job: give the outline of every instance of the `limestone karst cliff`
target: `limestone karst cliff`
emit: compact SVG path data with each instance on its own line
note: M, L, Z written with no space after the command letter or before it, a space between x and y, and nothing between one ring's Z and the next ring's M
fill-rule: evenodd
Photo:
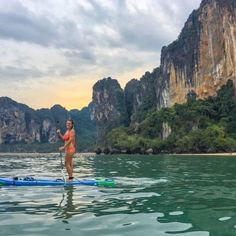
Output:
M7 97L0 97L0 151L9 150L5 147L10 144L12 147L9 151L38 151L36 146L30 145L27 146L23 145L39 143L40 151L52 151L57 152L56 147L50 144L55 144L58 140L56 132L56 128L60 128L64 133L66 119L71 118L75 121L75 128L78 134L77 141L79 143L78 150L88 150L95 142L95 125L90 116L93 105L91 104L80 111L76 109L69 111L59 105L55 105L49 109L41 109L35 110L23 104L17 102ZM16 144L21 144L20 150L15 150L13 146ZM45 144L45 150L42 145L42 144Z
M164 89L160 91L161 95L165 101L163 105L170 106L176 103L182 103L186 101L186 95L191 91L195 91L198 98L206 98L215 95L217 90L230 79L236 82L236 2L231 0L203 0L199 9L192 12L187 21L178 39L167 47L163 47L161 57L161 77L164 84Z
M119 96L122 97L122 102L117 102L112 95L107 97L110 92L106 85L109 81L105 80L98 82L103 84L103 87L97 88L93 92L94 113L97 126L98 143L104 139L109 127L114 127L125 124L126 116L131 123L138 110L159 109L162 107L169 107L177 103L184 103L188 95L192 94L196 95L198 99L202 99L216 95L216 93L230 78L236 84L236 0L203 0L199 8L191 13L184 26L177 40L169 45L162 48L160 67L156 68L151 73L147 72L140 80L131 79L127 84L123 92L117 81L114 82L119 89ZM113 115L119 120L110 119L108 113ZM125 99L125 105L122 109L123 99L123 95ZM106 122L101 121L101 117L106 117ZM124 114L123 119L120 114ZM167 132L164 136L168 136ZM122 110L122 113L117 111Z
M7 144L19 142L24 143L24 142L29 143L36 141L40 142L41 140L39 119L35 115L32 109L25 105L16 102L9 98L5 97L1 97L0 100L0 144ZM42 128L42 132L46 132L47 126L45 122Z
M96 121L97 133L97 143L104 143L105 139L104 138L105 134L113 128L123 124L127 124L127 112L125 102L124 94L117 80L112 79L109 77L104 79L97 82L93 87L93 103L94 105L92 113L92 118Z

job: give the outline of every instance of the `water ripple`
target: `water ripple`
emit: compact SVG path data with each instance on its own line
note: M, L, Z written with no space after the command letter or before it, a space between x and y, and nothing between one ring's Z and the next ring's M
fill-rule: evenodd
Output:
M228 159L223 158L207 157L206 159L195 157L147 156L83 156L74 158L75 176L80 178L105 176L114 178L117 184L115 188L107 188L90 186L68 187L0 187L0 217L1 235L96 235L141 235L185 235L189 236L222 235L236 235L235 220L236 205L235 190L235 171L232 167L236 159L232 158ZM0 154L0 166L1 176L20 176L31 175L37 177L47 177L56 178L61 177L60 159L58 154ZM224 168L220 168L224 162Z

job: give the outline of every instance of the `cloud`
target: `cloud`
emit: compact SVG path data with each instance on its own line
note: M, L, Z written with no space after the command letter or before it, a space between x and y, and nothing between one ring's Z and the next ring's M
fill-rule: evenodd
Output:
M11 79L15 79L20 81L21 79L34 78L39 78L43 76L43 73L39 70L36 68L24 68L11 66L1 67L0 65L0 79L6 80Z
M5 11L1 9L0 14L0 38L5 39L12 39L19 42L23 41L26 42L38 44L45 46L49 46L59 35L54 29L56 27L52 23L47 17L43 16L38 16L33 14L22 5L18 3L17 4L12 6L14 7L8 11Z
M52 78L60 80L73 76L86 78L86 72L88 79L90 74L97 75L97 78L115 75L119 80L119 74L124 78L127 72L127 81L131 73L143 68L151 70L159 65L160 54L161 48L176 39L189 15L193 9L199 6L201 0L138 0L56 0L12 0L4 2L0 7L0 80L8 79L11 83L33 79L44 79ZM140 75L134 74L134 78Z
M98 47L110 47L111 49L119 47L134 47L138 50L153 50L160 49L161 45L174 39L183 25L182 18L186 19L194 7L199 6L200 0L191 1L191 5L188 0L168 0L164 1L158 0L139 1L129 0L123 0L105 1L101 0L79 1L74 1L70 0L66 1L34 1L35 5L30 1L12 1L8 2L7 7L0 9L0 38L37 44L44 46L52 46L56 48L60 48L77 50L87 50ZM64 11L64 16L59 15Z

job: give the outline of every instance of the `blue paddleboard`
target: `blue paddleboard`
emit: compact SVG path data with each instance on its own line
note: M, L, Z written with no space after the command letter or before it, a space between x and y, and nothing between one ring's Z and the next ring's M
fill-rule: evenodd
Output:
M0 185L5 186L53 186L73 185L82 185L97 186L112 187L116 184L115 183L112 179L100 178L90 179L92 180L86 179L73 179L73 181L68 181L64 182L64 180L60 179L38 179L31 177L20 178L18 177L8 178L0 177Z

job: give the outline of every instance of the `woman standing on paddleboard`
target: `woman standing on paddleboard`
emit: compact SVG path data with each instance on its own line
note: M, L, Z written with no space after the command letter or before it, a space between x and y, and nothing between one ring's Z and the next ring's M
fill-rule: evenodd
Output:
M65 142L64 146L60 147L59 149L60 153L61 151L65 151L65 165L69 178L69 180L73 180L73 157L76 151L75 145L76 145L75 139L75 135L74 124L73 120L69 119L68 119L66 123L66 126L67 130L65 134L63 136L58 128L57 132L58 136Z

